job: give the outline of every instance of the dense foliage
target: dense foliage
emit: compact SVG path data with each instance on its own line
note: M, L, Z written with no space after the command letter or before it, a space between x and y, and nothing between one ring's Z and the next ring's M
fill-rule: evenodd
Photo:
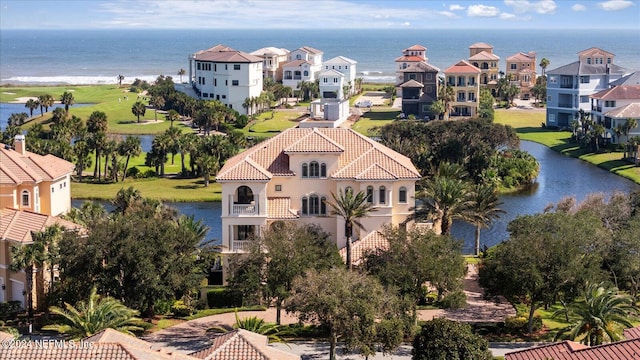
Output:
M419 334L413 340L412 360L429 360L436 359L459 360L473 359L476 360L490 360L494 358L488 348L488 342L481 337L473 333L470 325L449 320L437 318L427 322L423 325Z

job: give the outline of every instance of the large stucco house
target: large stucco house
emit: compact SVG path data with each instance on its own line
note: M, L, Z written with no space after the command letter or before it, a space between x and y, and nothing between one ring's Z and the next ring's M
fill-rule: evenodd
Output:
M282 65L288 61L289 50L283 48L269 47L264 47L250 53L251 55L259 57L263 59L263 79L269 78L278 81L282 81L283 77L283 70Z
M493 46L482 42L478 42L469 46L469 52L470 54L468 60L470 64L481 70L480 72L479 82L481 86L485 86L489 88L493 91L495 91L499 74L499 63L500 57L493 53Z
M223 253L235 253L247 251L253 235L259 234L262 228L275 221L284 220L318 224L328 233L340 249L346 246L343 220L331 214L331 208L324 202L341 190L345 191L349 187L355 192L364 191L368 196L368 201L375 205L378 210L360 221L365 229L353 235L355 239L361 239L378 230L385 224L398 225L406 221L414 206L415 184L420 175L410 159L350 129L340 128L291 128L229 159L218 174L217 180L222 186L222 239Z
M578 60L546 72L547 78L547 100L546 125L552 127L568 127L572 120L578 120L580 110L591 112L590 96L602 90L608 89L613 81L620 79L624 74L624 69L614 64L615 55L599 48L594 47L578 52Z
M526 53L520 52L506 58L506 75L510 83L517 86L519 90L519 98L525 100L532 98L533 96L531 91L536 82L536 52L530 52Z
M189 57L189 76L193 87L200 99L209 100L218 100L228 107L237 111L241 114L247 114L247 110L243 106L245 99L259 96L263 89L263 58L239 51L223 45L216 45L214 47L196 52Z
M0 301L20 301L23 307L26 305L26 275L24 271L12 272L8 269L11 263L11 245L28 245L33 243L32 233L42 231L55 223L70 230L78 230L80 226L56 217L71 210L70 177L75 165L52 155L41 156L26 150L25 135L17 135L13 146L6 144L0 144ZM33 305L37 306L40 302L46 283L51 281L49 272L41 268L31 275L34 282L33 291Z
M630 138L636 136L640 136L640 85L621 85L600 91L590 96L592 120L603 125L607 130L608 136L614 143L625 142ZM635 119L638 125L629 130L628 136L620 135L619 139L616 135L616 128L626 124L629 119Z
M298 90L301 82L314 82L322 68L323 52L317 49L308 46L304 46L290 52L288 56L288 61L282 65L283 69L283 85L291 88L294 90Z
M457 63L444 70L445 76L445 81L446 85L452 87L454 92L454 100L450 103L452 110L450 116L475 117L477 115L479 104L479 98L481 70L463 59Z

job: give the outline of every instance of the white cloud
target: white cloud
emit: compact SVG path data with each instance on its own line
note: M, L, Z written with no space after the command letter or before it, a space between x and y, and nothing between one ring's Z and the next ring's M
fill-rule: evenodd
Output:
M400 25L403 27L409 27L411 26L410 22L405 22Z
M515 13L519 13L534 12L541 14L545 14L554 13L557 7L557 6L554 0L541 0L532 2L528 0L504 0L505 5L512 7Z
M507 20L511 20L516 19L516 15L508 13L504 13L504 12L500 14L500 19Z
M449 6L449 10L452 11L465 10L465 7L457 4L454 4Z
M571 8L571 10L576 11L586 11L586 7L584 5L580 4L574 4Z
M599 3L598 2L598 6L602 9L606 11L617 11L625 9L633 5L632 1L626 0L611 0Z
M470 5L467 10L467 15L471 17L496 17L500 13L499 9L493 6L489 6L478 4L480 5Z
M459 18L459 16L452 12L448 11L441 11L437 13L445 17L450 18Z

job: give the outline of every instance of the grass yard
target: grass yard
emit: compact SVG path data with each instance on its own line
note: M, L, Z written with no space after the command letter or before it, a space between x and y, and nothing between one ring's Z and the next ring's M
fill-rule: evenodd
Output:
M373 128L383 126L392 122L400 114L400 110L389 107L372 107L370 111L365 112L362 116L352 127L352 129L366 136L374 135L370 132Z
M243 130L247 136L256 135L263 135L272 136L289 128L296 127L298 123L296 120L303 114L301 112L291 111L268 111L257 116L256 120L249 123Z
M204 187L203 178L182 179L184 178L166 178L128 179L124 182L112 183L104 183L74 182L71 188L71 195L73 199L89 199L93 200L104 199L113 199L116 194L120 189L127 188L131 186L139 190L144 197L166 201L179 202L187 201L198 202L221 201L221 185L212 181L208 187Z

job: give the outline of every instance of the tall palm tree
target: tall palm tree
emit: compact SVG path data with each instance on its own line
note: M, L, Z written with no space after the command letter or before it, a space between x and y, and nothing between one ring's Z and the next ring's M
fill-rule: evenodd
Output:
M75 104L75 99L72 93L67 91L65 91L61 96L60 100L63 105L64 103L65 108L65 112L68 117L69 111L69 107L74 104Z
M182 134L178 142L179 147L179 151L181 155L181 173L183 176L186 175L185 158L186 154L190 154L192 160L191 163L193 164L194 155L198 141L198 136L192 132L188 132ZM193 171L193 168L190 169Z
M449 235L451 230L451 226L454 219L467 220L469 215L469 209L473 202L471 198L471 192L467 183L459 179L442 176L438 176L427 181L425 188L418 193L416 197L420 204L416 207L415 214L416 218L422 218L426 216L430 216L440 223L442 234Z
M144 116L146 111L146 106L143 102L139 101L138 101L133 104L131 111L132 110L133 115L137 116L137 122L140 123L140 116Z
M173 126L174 121L178 121L180 119L180 115L179 114L176 110L172 109L170 110L169 110L166 116L166 119L170 121L170 127L174 127Z
M122 82L125 78L125 76L121 74L117 76L117 80L118 80L120 88L122 86Z
M346 239L346 255L347 269L352 271L352 239L354 227L364 230L364 226L361 224L360 219L367 216L372 212L377 211L373 204L368 202L366 193L362 191L355 194L349 186L346 191L339 189L338 195L331 193L333 200L325 202L332 208L331 214L341 217L345 223L344 227Z
M119 143L118 150L119 155L126 157L122 179L123 183L125 181L127 172L129 161L132 156L136 156L140 155L141 151L141 142L139 137L135 136L128 136L123 142Z
M471 202L469 209L469 221L476 226L475 235L475 255L478 256L480 251L480 232L482 227L487 227L494 219L498 219L500 213L504 213L506 212L498 207L503 203L499 201L495 187L490 185L478 184L470 196Z
M29 117L33 117L33 111L39 107L37 100L32 99L28 99L25 103L25 107L29 109L30 113Z
M29 318L33 318L33 296L32 296L34 280L34 273L36 269L40 269L45 260L44 261L45 248L43 242L39 241L34 241L33 243L16 245L11 246L11 262L9 266L10 271L15 272L24 271L26 280L25 283L26 289L28 314Z
M439 87L438 100L441 100L444 106L444 120L448 120L450 115L451 109L452 108L451 104L455 99L455 94L453 88L449 85L443 85Z
M627 149L629 142L629 135L630 131L638 126L638 121L634 118L627 118L625 123L621 126L621 129L625 137L627 144L624 149L624 153L623 155L625 159L626 157Z
M9 116L8 121L8 125L11 126L19 126L23 125L26 120L28 119L28 115L26 113L22 112L23 113L13 113Z
M635 306L633 297L628 295L618 294L618 289L614 287L610 288L605 288L601 282L600 284L590 284L587 288L584 294L585 303L576 306L575 313L578 317L578 321L572 325L559 331L555 338L563 338L565 333L569 330L568 337L571 341L583 336L582 343L591 346L600 345L606 342L613 342L623 339L622 329L633 327L632 319L636 319L640 313L639 309Z
M550 65L550 61L546 58L542 58L539 65L541 67L542 71L542 76L545 76L546 70L546 68Z
M155 116L155 120L157 123L157 110L163 108L165 104L165 101L163 97L161 96L153 96L150 100L151 105L154 107Z
M130 335L135 336L131 331L141 331L145 329L134 325L142 320L136 317L139 311L128 308L117 300L110 297L102 297L98 295L95 286L91 291L87 302L82 301L78 302L74 307L66 302L64 308L54 306L50 307L50 312L63 317L64 323L60 324L47 325L42 329L56 331L63 334L67 334L71 339L79 339L93 335L105 329L110 328Z
M89 145L95 152L95 160L94 177L99 176L99 169L101 152L106 140L106 134L108 127L107 115L103 112L99 111L94 111L89 117L87 121L87 131L89 135L88 141Z
M39 242L44 247L42 257L43 263L46 263L49 268L49 295L53 291L55 275L55 266L60 262L60 256L58 244L63 233L63 228L56 224L48 227L43 231L34 233L33 236L34 242Z
M55 101L54 97L52 95L48 94L44 94L39 96L38 97L38 101L40 108L41 112L41 116L42 116L44 112L48 112L48 108L52 106ZM43 109L44 107L44 111L43 113Z
M186 70L182 68L177 72L177 75L181 76L180 77L180 83L182 83L182 76L186 74Z
M201 150L199 150L195 157L195 163L200 171L203 177L205 187L208 187L210 180L211 175L217 173L220 167L219 157L215 155L210 154Z

